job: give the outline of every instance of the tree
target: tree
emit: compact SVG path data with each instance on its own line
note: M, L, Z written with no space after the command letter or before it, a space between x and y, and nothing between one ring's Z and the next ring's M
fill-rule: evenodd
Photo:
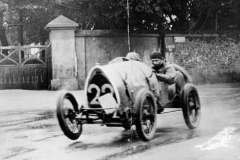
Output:
M5 21L0 24L6 23L8 27L7 32L9 38L8 39L12 45L20 44L21 45L28 44L32 43L32 42L44 44L48 37L47 31L45 29L44 31L44 26L48 23L54 18L56 17L54 13L55 13L55 10L53 9L55 4L55 0L43 0L41 1L37 0L5 0L1 2L5 3L7 7L7 11L5 15ZM18 37L17 40L16 42L16 37Z
M186 32L195 32L205 30L211 30L216 31L221 28L224 28L224 24L228 25L230 20L237 22L237 17L232 17L229 11L235 10L231 12L240 13L238 8L233 9L236 3L240 3L236 0L183 0L179 1L171 0L129 0L129 8L130 18L127 14L127 0L118 0L114 1L104 0L73 0L63 1L59 0L58 3L60 7L60 12L78 22L82 27L82 29L126 29L127 27L128 17L130 21L131 30L169 30L179 32L185 31ZM228 14L231 18L227 17Z
M229 25L237 25L238 20L237 20L239 16L238 16L240 12L239 8L240 2L237 0L203 0L201 1L195 0L191 8L191 24L190 31L197 32L201 32L205 30L210 30L216 32L223 30L229 29ZM238 29L238 31L240 26L238 24L239 27L235 29Z
M5 22L10 25L7 30L8 39L11 45L16 43L16 36L19 40L18 43L23 44L29 44L33 42L44 44L48 37L47 31L43 29L48 23L59 15L63 15L73 20L78 23L81 29L100 29L105 30L109 29L122 30L127 30L129 24L131 32L144 30L153 31L169 31L191 33L203 32L209 30L213 32L218 32L222 30L240 30L240 21L238 20L240 15L240 1L236 0L183 0L179 1L173 0L40 0L0 0L0 31L2 45L8 45L4 34L6 30L2 24ZM129 2L129 6L127 6L127 2Z
M4 25L3 27L4 22L3 24L4 20L4 14L7 10L7 4L0 1L0 35L1 45L4 46L8 46L8 43L7 38L5 32L6 29ZM7 55L8 54L6 49L5 51L4 49L3 54Z
M58 16L58 15L55 14L55 8L54 10L55 5L55 1L44 0L42 1L38 1L29 5L25 5L24 10L24 19L23 23L26 39L26 43L29 44L33 42L42 44L46 44L45 43L48 38L48 33L44 28L49 22Z

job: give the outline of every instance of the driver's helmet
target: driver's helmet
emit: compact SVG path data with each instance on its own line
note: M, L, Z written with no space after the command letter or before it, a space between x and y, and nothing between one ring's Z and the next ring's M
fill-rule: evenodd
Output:
M141 61L140 55L138 53L134 52L130 52L126 55L126 59L130 60Z

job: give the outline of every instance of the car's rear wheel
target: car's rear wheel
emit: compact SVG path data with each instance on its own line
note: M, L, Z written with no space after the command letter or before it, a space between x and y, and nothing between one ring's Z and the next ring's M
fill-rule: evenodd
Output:
M156 105L155 103L153 94L149 91L144 89L140 91L139 92L136 98L134 107L135 111L135 120L136 130L139 137L140 138L144 141L150 141L154 136L156 131L157 123L157 118Z
M199 96L197 90L193 84L187 83L184 87L182 101L182 106L183 114L185 122L189 129L193 129L197 128L200 122L201 116L201 106Z
M82 124L79 123L76 119L77 114L79 109L78 108L78 104L76 100L72 94L67 92L62 92L58 98L57 105L56 114L57 112L57 118L60 126L65 135L70 139L74 140L78 139L82 132Z

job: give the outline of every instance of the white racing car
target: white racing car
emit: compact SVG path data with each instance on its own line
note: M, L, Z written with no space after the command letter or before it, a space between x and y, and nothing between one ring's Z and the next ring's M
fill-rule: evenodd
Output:
M154 137L157 125L157 116L159 108L160 107L157 102L157 95L160 95L162 108L178 108L182 109L185 122L189 129L194 129L199 125L201 114L201 107L199 97L197 90L193 84L190 75L181 67L177 65L174 65L176 70L182 75L182 79L180 79L180 87L182 84L182 89L177 88L178 84L169 85L169 84L162 82L158 82L156 76L150 67L141 62L135 61L127 61L120 57L116 59L109 64L105 65L96 65L91 69L85 82L85 86L84 91L87 98L87 104L83 105L77 102L76 98L69 92L62 92L58 98L57 107L57 116L61 129L67 137L73 140L78 139L82 131L82 125L86 123L89 124L100 123L109 127L122 127L126 129L130 129L132 125L136 125L136 131L139 137L144 141L149 141Z

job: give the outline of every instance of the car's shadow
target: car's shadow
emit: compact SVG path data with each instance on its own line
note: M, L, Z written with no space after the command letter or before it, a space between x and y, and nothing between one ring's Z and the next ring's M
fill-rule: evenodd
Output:
M132 144L139 144L146 143L140 139L137 134L136 130L132 129L133 130L123 130L120 134L116 136L111 138L111 140L106 142L100 143L91 143L93 142L88 143L79 141L69 144L69 148L74 149L81 149L86 150L92 148L112 147L123 147L127 146L131 143ZM154 136L153 140L149 141L148 144L157 145L162 145L171 143L175 143L181 141L191 139L199 136L199 132L195 130L190 130L185 128L177 127L166 127L164 128L157 128L155 136Z
M106 143L84 143L80 141L73 143L69 145L69 149L75 150L77 149L84 150L96 148L109 148L113 149L115 148L121 151L117 152L113 152L112 154L104 155L106 156L100 158L100 160L111 159L114 157L127 157L127 156L143 152L152 148L171 144L177 143L198 137L200 136L200 132L196 130L190 130L186 128L178 127L163 127L161 128L157 128L156 133L154 137L151 141L147 142L142 141L138 136L136 130L127 130L122 131L119 135L112 138L112 140Z

